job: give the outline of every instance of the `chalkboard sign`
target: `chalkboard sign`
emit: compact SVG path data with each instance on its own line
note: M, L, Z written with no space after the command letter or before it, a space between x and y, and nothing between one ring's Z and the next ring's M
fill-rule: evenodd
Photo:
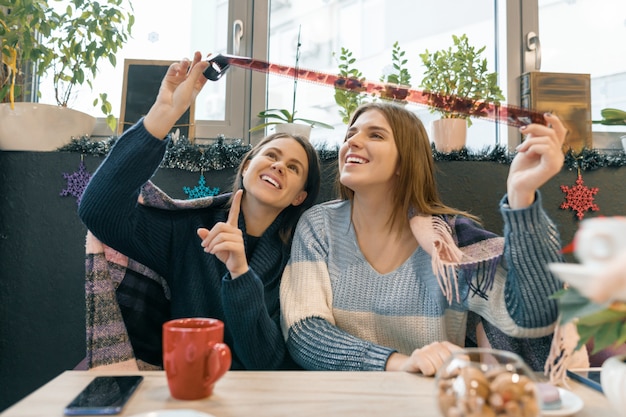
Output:
M175 61L155 60L124 59L124 73L120 121L118 125L118 134L122 133L136 123L141 117L145 116L156 99L162 80L170 65ZM193 102L190 107L175 124L172 130L180 129L180 135L194 141L194 107Z

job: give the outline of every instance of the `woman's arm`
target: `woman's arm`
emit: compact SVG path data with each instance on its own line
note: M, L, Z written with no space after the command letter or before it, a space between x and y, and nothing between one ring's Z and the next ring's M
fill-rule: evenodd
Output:
M387 360L393 349L382 347L355 337L336 327L332 309L333 296L327 264L328 238L330 232L325 224L325 215L323 206L314 206L302 216L295 231L290 260L283 274L280 290L283 334L287 341L287 347L295 361L305 369L328 370L384 370Z
M170 236L172 226L167 216L141 207L137 203L141 187L149 180L158 168L164 155L167 143L163 140L174 124L190 105L206 82L202 73L208 64L202 61L200 53L196 51L193 62L185 59L171 65L163 79L157 98L146 116L122 135L91 179L82 196L79 208L79 216L91 232L100 240L119 251L154 269L158 274L165 275L168 261Z
M508 206L506 196L501 202L501 211L504 221L504 261L497 267L493 287L488 293L488 300L476 296L469 298L470 309L476 312L508 335L516 337L539 337L551 333L558 316L557 302L549 297L561 287L561 283L547 269L547 263L562 261L560 238L555 225L549 218L541 206L541 194L537 192L534 202L526 208L515 210Z
M285 343L280 327L280 307L278 299L278 288L265 290L262 281L253 269L249 270L235 279L226 276L222 281L221 297L223 301L225 317L232 331L232 336L235 341L234 346L237 350L237 354L247 370L259 370L278 369L284 364L287 353Z

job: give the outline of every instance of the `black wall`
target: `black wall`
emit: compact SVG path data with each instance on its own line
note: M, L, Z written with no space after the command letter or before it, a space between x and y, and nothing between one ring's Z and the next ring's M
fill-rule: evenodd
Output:
M76 215L77 204L74 197L62 197L59 193L68 186L63 174L77 171L81 156L76 153L48 152L14 152L0 151L0 412L63 371L74 367L85 355L84 268L84 241L86 230ZM437 162L439 187L446 203L481 216L487 228L500 233L502 221L498 212L498 202L504 193L508 166L490 162L449 162ZM601 211L586 214L585 218L601 215L626 215L623 196L626 190L626 168L603 168L584 175L585 184L600 188L595 200ZM558 209L564 197L559 185L573 186L577 173L565 170L542 188L544 204L551 216L558 223L564 243L570 243L578 223L573 212ZM199 173L163 168L154 178L155 183L175 198L187 198L182 186L194 187L198 182ZM228 190L234 174L233 169L205 173L207 186ZM320 202L332 198L335 160L325 162L325 178ZM89 172L94 172L103 158L87 156L83 159Z

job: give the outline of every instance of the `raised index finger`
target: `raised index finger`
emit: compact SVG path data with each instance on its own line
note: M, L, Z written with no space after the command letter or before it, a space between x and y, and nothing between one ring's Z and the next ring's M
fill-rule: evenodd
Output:
M241 190L237 190L233 198L228 217L227 222L230 226L238 227L238 217L239 217L241 201L243 193L243 190L239 189Z

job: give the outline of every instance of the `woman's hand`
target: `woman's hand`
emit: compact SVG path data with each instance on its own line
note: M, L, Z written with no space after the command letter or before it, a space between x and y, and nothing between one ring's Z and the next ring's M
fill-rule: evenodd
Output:
M439 368L448 358L454 352L462 348L446 340L442 342L435 342L421 348L414 350L410 356L403 355L396 353L392 354L388 361L386 371L392 371L396 370L414 373L421 373L426 376L433 376Z
M201 245L205 252L213 254L221 261L225 264L233 279L247 272L249 268L246 257L242 232L238 227L238 221L243 190L238 190L234 195L232 204L230 208L227 221L216 223L211 230L204 228L199 228L197 232L199 237L202 239Z
M185 59L171 65L163 79L155 102L144 119L144 126L152 135L158 138L165 138L174 125L190 106L207 81L203 74L208 65L207 61L202 59L200 52L195 52L193 62Z
M507 182L507 191L510 208L519 209L527 207L533 203L536 190L544 184L561 170L564 162L564 156L562 148L567 131L559 118L547 112L544 117L548 125L532 124L520 128L520 132L527 137L517 149L518 152L511 165Z

